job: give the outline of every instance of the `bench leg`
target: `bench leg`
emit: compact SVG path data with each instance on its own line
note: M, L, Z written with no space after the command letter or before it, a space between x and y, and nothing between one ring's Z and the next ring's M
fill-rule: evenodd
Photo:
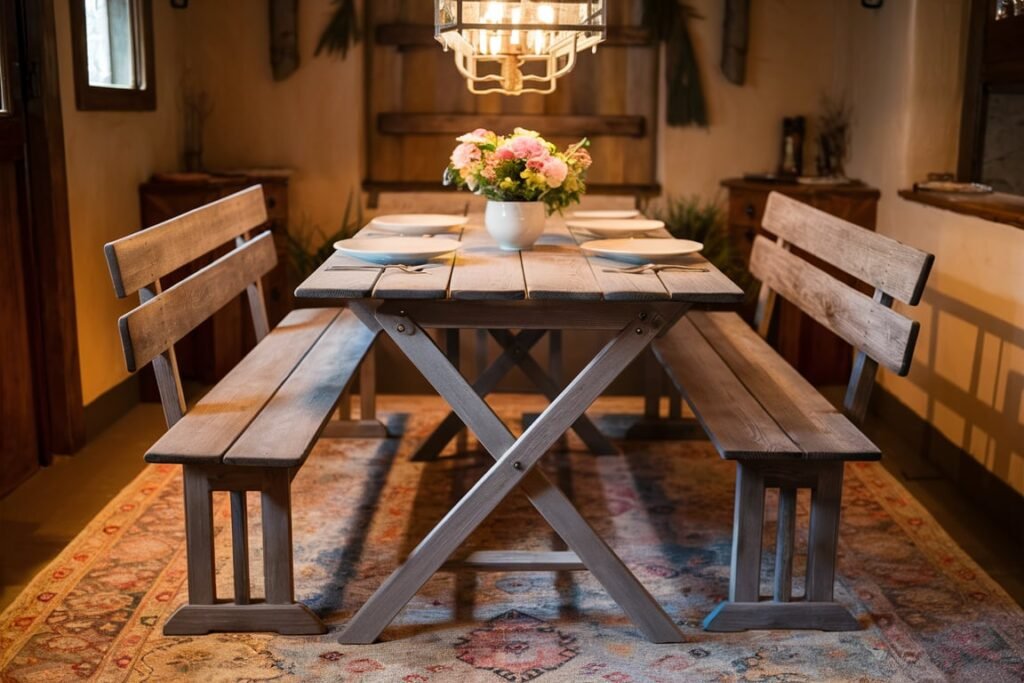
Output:
M653 352L648 350L644 362L644 412L642 417L629 427L626 433L626 440L661 441L700 440L706 439L706 433L695 419L683 417L682 407L683 399L681 393L665 374L665 370ZM668 415L663 418L660 411L661 395L666 393L669 400Z
M188 465L184 467L186 538L189 601L172 615L163 628L164 635L200 635L212 632L249 632L268 631L291 635L309 635L325 633L327 629L320 619L304 605L294 602L290 490L291 470L278 468L250 468ZM216 598L213 541L212 493L217 490L230 491L232 520L232 558L234 570L234 596L232 602ZM261 491L265 574L265 601L253 602L250 595L248 555L248 515L245 493L251 490Z
M833 601L833 592L843 471L843 462L806 463L770 463L740 462L737 469L736 498L734 512L734 531L729 600L720 604L704 621L704 629L711 631L739 631L751 629L814 629L832 631L860 630L860 625L845 607ZM809 488L812 492L806 590L803 600L792 601L793 550L795 531L796 494L798 488ZM778 530L776 540L773 600L762 599L760 593L760 567L765 492L767 488L779 488Z
M340 396L336 417L325 426L321 438L357 439L386 438L390 436L385 425L377 418L376 365L374 348L370 347L361 363L359 370L359 396L360 414L358 420L353 419L351 410L352 392L351 386L346 387Z

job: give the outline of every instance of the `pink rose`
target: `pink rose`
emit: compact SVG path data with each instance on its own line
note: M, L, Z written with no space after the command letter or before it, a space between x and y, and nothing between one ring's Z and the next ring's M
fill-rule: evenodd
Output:
M481 144L486 143L492 140L496 137L496 134L486 129L479 128L471 132L457 138L457 141L464 143L476 143Z
M510 161L515 159L516 155L514 151L510 146L506 144L498 148L494 153L493 158L499 161Z
M574 154L574 156L582 168L586 169L590 167L592 163L592 159L589 153L586 149L580 148Z
M465 142L456 147L451 156L452 165L457 169L462 169L480 160L481 156L481 151L474 143Z
M565 162L556 157L550 157L544 162L543 173L549 187L556 188L560 187L566 179L568 172L568 168Z
M547 148L541 141L536 138L530 137L515 137L504 144L497 151L502 159L509 160L513 158L522 159L544 159L549 158L550 154Z

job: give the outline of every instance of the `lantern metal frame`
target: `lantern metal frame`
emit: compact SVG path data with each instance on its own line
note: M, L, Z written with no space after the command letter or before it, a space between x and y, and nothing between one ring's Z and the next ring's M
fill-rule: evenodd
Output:
M576 0L548 2L544 0L435 0L435 37L447 51L453 51L457 70L465 77L469 91L479 95L495 93L515 96L528 93L550 94L556 90L557 80L575 68L578 52L595 48L606 39L606 0ZM577 23L557 22L572 10L581 20ZM550 21L537 20L543 12L553 17ZM512 18L518 14L532 20L522 22Z

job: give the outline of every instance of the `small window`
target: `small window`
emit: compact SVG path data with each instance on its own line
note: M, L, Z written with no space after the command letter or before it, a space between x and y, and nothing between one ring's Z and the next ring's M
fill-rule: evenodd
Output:
M154 110L156 105L153 54L153 38L151 0L70 0L74 46L76 98L78 108L84 110Z
M1008 19L1012 17L1019 17L1024 16L1024 0L996 0L995 20L1001 20Z

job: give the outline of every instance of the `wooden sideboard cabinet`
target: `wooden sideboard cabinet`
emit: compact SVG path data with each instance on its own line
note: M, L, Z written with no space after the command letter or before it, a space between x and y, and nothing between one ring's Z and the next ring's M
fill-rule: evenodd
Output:
M748 264L754 236L766 232L761 225L768 196L773 191L781 193L871 230L875 230L879 190L859 182L838 186L829 186L759 182L740 179L729 179L721 182L728 192L728 224L732 244L744 262ZM780 298L775 310L769 341L803 376L815 385L846 384L852 367L852 347L792 305ZM859 285L856 280L811 257L812 262L852 285ZM749 321L753 315L752 305L742 311Z
M278 265L262 279L271 328L293 308L293 297L287 273L289 200L288 191L290 171L274 170L229 171L206 174L164 174L155 176L139 188L142 225L148 227L254 185L262 185L267 206L268 220L266 227L272 231L278 255ZM255 344L251 320L243 308L243 300L239 298L226 306L179 342L175 348L182 378L212 385L224 376ZM222 249L170 275L162 284L166 288L226 252L230 247L226 245ZM141 380L143 399L159 400L148 371Z

